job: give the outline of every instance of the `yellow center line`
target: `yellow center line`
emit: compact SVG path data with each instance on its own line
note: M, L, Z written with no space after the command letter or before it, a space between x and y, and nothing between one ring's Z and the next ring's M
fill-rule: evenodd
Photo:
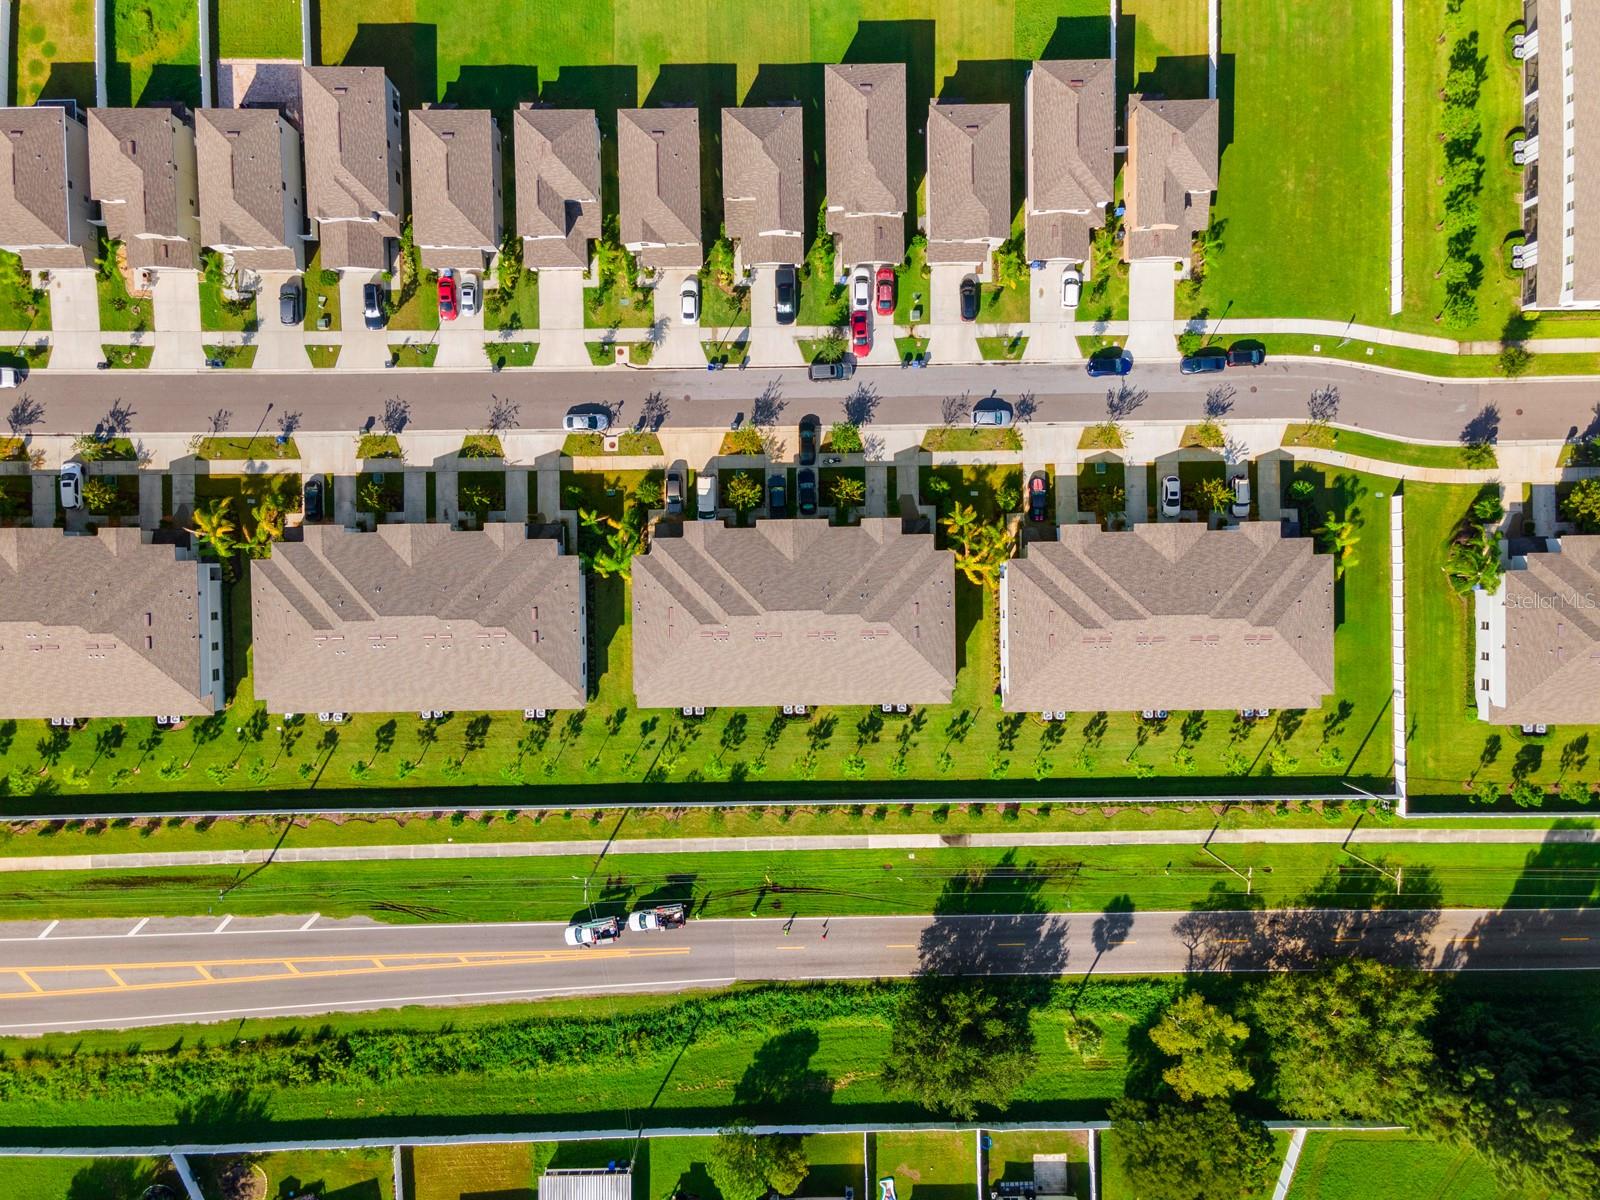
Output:
M916 944L886 944L885 948L892 949L917 949Z
M1563 942L1585 942L1589 940L1589 938L1585 936L1564 936L1559 939Z
M174 968L193 968L198 964L215 967L278 965L290 960L299 964L373 962L375 955L361 953L325 955L306 955L178 960L154 960L80 964L47 964L13 967L0 967L0 972L62 973L114 969L120 970ZM511 962L575 959L588 959L598 956L629 956L647 952L642 950L621 948L599 949L570 949L493 950L477 951L395 953L382 956L385 961L393 963L442 960L454 963L464 957Z
M303 974L293 960L286 960L281 963L286 969L288 974L298 976Z
M806 949L804 946L780 945L773 948L778 951L798 952L802 952Z
M102 968L119 989L127 987L126 983L116 971L109 967Z

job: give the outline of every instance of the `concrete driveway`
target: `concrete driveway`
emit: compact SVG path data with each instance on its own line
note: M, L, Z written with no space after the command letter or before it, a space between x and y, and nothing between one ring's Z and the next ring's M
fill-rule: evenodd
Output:
M310 366L304 349L305 333L302 321L286 327L281 321L279 298L284 283L294 281L300 287L302 316L309 299L301 271L261 271L261 285L257 305L259 327L254 336L254 343L257 347L255 370L306 370Z
M102 359L97 281L95 271L86 269L53 271L49 285L52 318L51 343L51 365L58 368L91 369ZM31 339L20 336L18 342Z
M195 271L174 270L156 270L153 291L155 307L155 331L151 367L158 369L202 368L204 361L199 292L199 274Z
M379 272L346 271L341 273L339 287L342 330L340 340L342 347L338 364L341 369L366 370L381 369L387 365L389 333L386 329L366 330L364 319L363 287L368 283L382 283Z
M1175 292L1178 266L1171 260L1134 261L1130 267L1130 332L1127 348L1136 361L1171 361L1178 357L1176 340L1172 332L1175 315Z
M687 325L681 320L680 293L685 281L698 273L694 270L679 268L664 271L654 291L654 314L657 327L662 331L662 337L653 354L652 365L690 368L705 365L706 359L700 343L706 332L700 325Z
M1077 309L1065 309L1062 305L1063 277L1069 266L1081 271L1081 264L1054 261L1045 264L1042 269L1030 273L1030 339L1024 355L1026 362L1077 362L1082 358L1072 326L1077 317Z
M752 366L799 366L803 361L798 348L793 322L780 325L776 310L776 266L753 267L750 293L751 317L749 355Z
M589 367L591 363L585 341L583 294L585 283L582 271L562 269L539 271L539 309L540 327L537 333L539 345L537 361L540 366L562 366ZM599 330L592 335L598 338Z
M960 286L963 279L973 271L968 264L932 264L931 269L929 307L930 321L928 329L929 352L933 360L940 363L974 363L982 360L977 345L976 323L960 320Z

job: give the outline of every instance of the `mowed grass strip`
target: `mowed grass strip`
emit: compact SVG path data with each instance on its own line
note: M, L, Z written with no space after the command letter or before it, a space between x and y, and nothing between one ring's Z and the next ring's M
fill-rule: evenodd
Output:
M269 58L300 59L302 51L301 4L310 0L272 0L269 4L255 0L218 0L216 40L218 58Z
M1307 1136L1287 1200L1532 1200L1548 1193L1511 1189L1496 1179L1489 1165L1471 1150L1395 1132L1312 1132Z
M897 1200L952 1200L956 1197L976 1194L976 1134L971 1131L898 1131L875 1133L869 1139L873 1178L894 1177Z
M411 1147L404 1151L403 1167L410 1175L412 1200L460 1200L464 1197L490 1196L505 1200L533 1200L536 1193L535 1146L530 1143L438 1145Z

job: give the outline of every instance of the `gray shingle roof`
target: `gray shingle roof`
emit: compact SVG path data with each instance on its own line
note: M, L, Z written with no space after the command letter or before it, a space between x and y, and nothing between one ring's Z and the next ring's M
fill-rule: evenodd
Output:
M528 268L587 268L590 256L589 242L601 236L601 149L596 113L589 109L517 109L515 116L515 185L518 231L523 239L524 263Z
M1136 94L1129 97L1129 156L1124 188L1126 200L1126 257L1130 260L1153 258L1188 258L1192 236L1209 224L1210 193L1217 189L1219 108L1217 100L1147 100Z
M1315 707L1334 687L1333 563L1330 556L1315 554L1311 539L1283 537L1277 524L1254 522L1214 532L1199 524L1141 524L1126 532L1107 532L1096 526L1062 526L1060 542L1036 542L1007 566L1004 588L1004 707L1013 711L1117 711Z
M199 181L202 245L251 248L234 256L239 265L255 269L294 269L297 264L294 246L305 231L300 179L285 179L282 139L291 137L295 156L298 160L299 138L276 111L265 109L210 109L196 112L196 146ZM300 219L292 226L286 221L285 196L287 187L294 188L293 207Z
M1600 303L1600 6L1580 1L1568 5L1559 0L1536 0L1539 49L1535 59L1539 80L1537 104L1538 168L1539 175L1537 288L1537 302L1542 305L1560 304L1569 254L1572 291L1567 303ZM1565 178L1572 174L1572 208L1566 206ZM1571 41L1571 75L1565 74L1565 42ZM1571 247L1567 248L1565 233L1569 223L1573 229ZM1569 86L1573 101L1570 114L1565 103Z
M798 264L804 255L803 111L798 105L722 109L724 220L729 237L738 242L740 258L745 265Z
M880 703L949 703L956 671L953 555L935 548L931 535L902 534L899 520L865 519L857 527L838 527L816 520L776 520L741 529L710 522L687 522L682 537L659 537L633 565L633 684L640 707L810 705Z
M1026 246L1029 260L1069 259L1087 261L1092 230L1104 225L1105 207L1113 197L1114 177L1115 76L1110 59L1100 60L1059 60L1035 62L1029 78L1030 121L1029 126Z
M76 181L80 196L74 197L69 188L68 115L59 107L5 109L0 139L0 246L52 248L23 252L24 264L30 268L85 266L91 261L84 247L93 242L88 234L87 207L81 198L88 190L87 170ZM72 122L80 137L85 136L77 122Z
M621 239L625 245L641 247L636 253L643 267L699 267L703 260L700 227L701 214L700 135L697 110L690 108L618 110L618 136Z
M827 229L836 239L837 252L845 266L875 262L899 263L905 256L904 215L908 209L906 139L907 71L904 63L828 65L824 71L827 187Z
M1529 723L1600 724L1600 535L1562 537L1559 551L1526 554L1526 569L1506 571L1500 600L1505 609L1506 706L1489 710L1491 723Z
M198 267L198 224L193 131L168 109L90 108L88 118L91 197L100 201L108 236L123 243L130 268L167 267L192 269Z
M581 707L586 697L581 565L550 539L528 539L521 525L499 524L468 532L436 524L399 524L359 533L324 525L304 527L304 541L278 543L269 558L250 565L256 694L273 712L468 710Z
M1007 238L1011 221L1010 188L1010 107L1003 104L930 104L927 130L928 174L927 258L929 262L985 262L993 246Z
M498 128L489 110L434 108L410 112L411 178L414 235L425 268L436 270L448 268L481 270L498 247L501 230L501 149Z
M302 67L301 102L308 212L319 224L323 266L332 269L358 268L381 269L388 265L383 255L383 238L399 237L401 200L399 174L401 170L399 121L384 71L373 67ZM362 222L376 228L357 231L332 229L339 222Z
M93 536L69 536L54 528L0 528L0 718L202 715L212 712L210 697L201 681L201 645L209 616L201 610L199 563L177 559L173 547L145 543L138 529L106 529Z

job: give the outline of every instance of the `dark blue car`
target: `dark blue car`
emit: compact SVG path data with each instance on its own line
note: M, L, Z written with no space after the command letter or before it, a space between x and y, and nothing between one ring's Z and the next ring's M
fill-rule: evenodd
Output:
M1114 353L1092 355L1087 361L1086 369L1089 377L1122 376L1129 374L1133 366L1132 358L1123 351L1118 350Z

